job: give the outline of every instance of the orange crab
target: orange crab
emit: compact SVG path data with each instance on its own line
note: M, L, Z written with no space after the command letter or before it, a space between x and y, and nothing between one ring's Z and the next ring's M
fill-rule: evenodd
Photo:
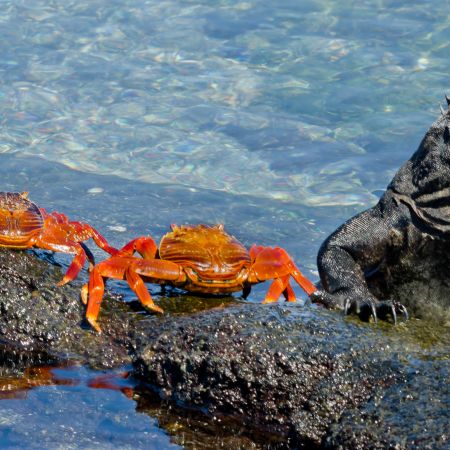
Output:
M63 285L76 278L87 259L93 267L94 259L92 253L82 242L92 237L96 244L111 255L115 254L118 250L110 246L104 237L88 224L82 222L70 221L64 214L53 212L49 214L44 210L28 199L28 193L0 192L0 247L5 247L17 249L25 249L34 247L63 253L76 254L65 275L58 285Z
M83 286L81 294L82 300L87 306L86 319L99 332L101 331L97 320L104 291L104 278L125 279L144 307L155 312L163 313L162 309L154 303L143 281L175 286L194 293L218 294L242 291L244 298L248 296L252 285L268 280L273 280L263 303L276 302L282 293L288 301L295 301L295 295L290 283L291 276L309 296L317 288L307 279L301 273L285 250L278 247L273 248L253 245L249 251L234 237L224 231L223 225L208 226L204 225L171 225L172 231L164 235L158 247L151 237L140 237L129 242L115 255L95 266L90 275L89 283ZM133 256L137 251L143 258Z

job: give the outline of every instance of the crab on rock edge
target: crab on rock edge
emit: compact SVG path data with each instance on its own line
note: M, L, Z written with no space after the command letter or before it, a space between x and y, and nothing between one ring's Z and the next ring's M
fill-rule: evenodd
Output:
M81 294L83 302L87 304L86 319L96 331L101 332L97 319L104 292L104 278L125 279L144 307L155 312L163 313L162 309L154 303L143 281L174 286L194 293L217 294L243 291L243 298L248 297L252 285L268 280L273 280L266 295L264 303L276 302L281 294L289 301L296 301L294 290L289 283L291 276L309 296L317 289L299 270L285 250L278 247L273 248L254 245L248 250L234 237L227 233L222 225L209 226L203 225L171 225L172 231L164 235L158 247L153 239L148 236L136 238L124 246L118 253L96 265L90 274L89 283L83 286ZM142 257L134 256L135 252L139 253Z
M28 192L0 192L0 247L19 249L37 248L59 252L74 254L74 258L62 280L57 285L63 285L75 279L88 258L92 267L95 263L93 256L89 249L82 242L92 238L98 246L111 255L115 254L118 250L110 246L104 237L91 226L83 222L71 221L63 214L56 212L48 213L28 199Z

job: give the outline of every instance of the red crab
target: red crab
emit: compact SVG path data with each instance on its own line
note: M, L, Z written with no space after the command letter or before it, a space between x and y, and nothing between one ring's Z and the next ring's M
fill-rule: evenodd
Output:
M243 291L244 299L250 292L251 285L273 279L263 303L276 302L282 293L288 301L295 301L295 295L290 283L291 276L309 295L317 289L309 280L304 277L284 249L258 246L254 245L248 250L234 237L224 231L223 225L210 226L204 225L171 225L172 231L164 235L158 247L151 237L140 237L129 242L115 255L95 266L90 275L89 283L83 286L81 295L83 301L87 306L86 317L89 323L99 332L101 331L97 320L104 291L104 278L125 279L144 307L150 310L161 313L162 309L154 303L143 281L175 286L196 293L216 294ZM134 252L138 252L143 258L133 256Z
M76 278L88 257L91 266L95 263L90 251L82 242L92 237L96 244L101 248L112 255L118 251L109 245L104 237L88 224L82 222L70 221L64 214L53 212L49 214L43 209L38 207L28 199L28 193L0 192L0 247L5 247L19 249L25 249L34 247L63 253L76 254L65 275L58 285L62 285Z

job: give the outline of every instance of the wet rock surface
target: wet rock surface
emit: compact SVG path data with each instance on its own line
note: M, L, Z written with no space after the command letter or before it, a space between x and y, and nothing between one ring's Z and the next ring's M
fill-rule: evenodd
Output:
M73 360L98 369L133 364L132 374L143 383L136 397L137 409L154 415L156 410L173 411L160 417L160 424L170 432L180 444L188 448L186 429L190 427L196 439L202 439L204 444L232 448L447 448L450 404L448 389L449 334L447 327L414 319L395 327L385 323L375 325L360 322L314 305L289 304L259 305L214 299L210 310L191 312L182 307L184 296L169 296L162 301L168 314L162 317L132 313L134 307L111 295L104 300L100 317L103 335L96 334L83 323L84 308L79 298L80 281L61 287L55 286L63 275L47 253L1 250L0 256L0 350L2 373L10 374L26 367ZM145 393L150 387L166 404L158 409ZM172 418L181 416L180 411L186 411L183 421ZM169 303L176 305L172 312Z
M108 332L101 336L96 336L85 328L83 323L84 307L80 300L81 283L77 282L60 287L55 284L62 279L63 272L32 252L1 249L0 254L0 343L2 363L19 369L25 365L46 364L65 359L74 359L87 363L93 367L104 368L126 363L130 361L127 349L128 339L129 319L125 313L120 319L114 320L117 313L106 314L106 330L113 328L113 339ZM45 257L52 255L39 255Z
M449 414L448 381L448 342L436 340L432 350L425 350L413 332L403 325L395 329L347 321L339 314L307 307L280 305L269 307L257 305L245 305L168 321L158 329L159 337L152 336L152 342L137 349L136 375L159 388L162 395L179 403L195 407L217 417L233 417L250 426L285 436L287 447L312 448L444 448L447 439ZM412 320L409 325L414 329L417 324Z

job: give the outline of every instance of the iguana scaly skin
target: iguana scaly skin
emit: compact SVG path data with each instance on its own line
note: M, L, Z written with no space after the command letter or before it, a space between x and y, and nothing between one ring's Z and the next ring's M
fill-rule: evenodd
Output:
M440 310L448 311L450 297L450 99L446 96L448 108L429 129L416 152L399 170L376 205L348 220L326 239L318 252L318 265L322 288L311 296L312 300L329 307L342 309L346 312L356 312L363 319L392 317L396 322L396 313L401 312L407 318L404 303L415 311L429 309L438 315ZM420 302L429 304L425 307L420 308Z

